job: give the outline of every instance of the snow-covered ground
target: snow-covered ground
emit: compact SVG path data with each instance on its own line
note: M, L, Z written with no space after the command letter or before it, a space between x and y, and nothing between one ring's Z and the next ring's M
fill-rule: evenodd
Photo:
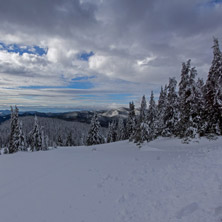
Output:
M202 138L199 143L181 144L181 140L173 139L165 139L161 138L148 144L144 144L140 150L134 144L127 141L89 147L58 148L54 150L37 152L20 152L13 155L0 155L0 221L5 222L133 222L176 222L180 221L193 222L217 222L222 221L222 137L215 141L210 141Z

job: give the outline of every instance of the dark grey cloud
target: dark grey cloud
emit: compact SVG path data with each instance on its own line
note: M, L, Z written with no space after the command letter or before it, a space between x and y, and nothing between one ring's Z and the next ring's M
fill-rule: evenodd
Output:
M94 15L95 9L96 9L94 5L90 3L82 3L78 0L42 0L38 1L32 0L23 0L19 1L15 0L10 0L1 2L0 12L1 26L7 29L7 27L13 29L19 28L28 32L35 32L38 36L40 30L44 34L62 35L63 37L66 35L76 31L80 29L85 29L90 26L93 26L96 22Z
M48 48L48 54L43 56L27 55L21 56L0 51L0 62L1 84L4 85L8 82L17 87L24 82L28 85L43 85L54 86L63 85L78 75L97 76L93 81L95 88L87 93L108 93L114 90L120 93L135 91L135 95L146 93L151 89L158 90L161 85L165 84L170 76L179 77L182 62L192 58L192 65L196 66L200 77L206 77L212 57L212 39L214 35L222 42L222 31L221 27L222 15L222 3L208 0L89 0L9 0L1 2L0 11L0 41L28 45L40 45ZM94 55L90 57L88 61L80 61L77 56L83 52L90 52L93 51ZM47 91L51 96L56 93L56 89ZM74 91L65 89L64 94L70 94ZM35 90L35 95L42 95L42 91ZM121 80L130 82L124 85ZM20 92L20 96L26 96Z

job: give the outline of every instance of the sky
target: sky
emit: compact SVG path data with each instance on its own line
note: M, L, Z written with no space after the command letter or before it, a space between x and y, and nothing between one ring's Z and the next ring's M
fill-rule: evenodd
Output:
M132 99L137 105L144 93L148 100L152 89L157 100L161 85L165 85L170 77L175 77L179 81L182 63L190 59L198 72L198 77L206 79L212 59L212 52L213 36L217 37L222 45L222 0L98 0L9 0L1 2L0 17L0 109L6 109L15 104L22 110L32 110L52 112L88 109L96 109L113 108L121 106L127 106Z

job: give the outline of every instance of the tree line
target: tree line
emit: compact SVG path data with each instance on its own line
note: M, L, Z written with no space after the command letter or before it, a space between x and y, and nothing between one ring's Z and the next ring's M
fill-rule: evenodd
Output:
M89 129L89 124L78 122L74 122L70 121L62 120L55 118L37 117L29 116L23 117L19 116L19 110L17 106L11 108L11 119L1 123L0 128L0 154L14 153L18 151L31 151L48 150L48 147L55 148L58 146L62 147L66 146L77 146L86 145L87 136ZM106 134L107 129L102 127L103 131L102 134Z
M218 39L214 37L213 46L213 58L207 78L205 83L202 78L197 78L197 72L196 68L191 66L191 60L182 63L181 76L178 84L175 78L169 78L169 82L163 87L161 87L159 98L157 102L155 100L153 90L151 93L148 106L145 94L142 98L139 110L139 115L136 115L134 102L129 102L129 112L127 120L119 119L119 122L113 122L109 124L108 133L105 142L114 142L120 140L128 139L136 143L140 144L144 142L153 140L160 136L165 137L177 137L181 138L185 141L188 141L192 138L203 137L201 136L213 137L216 135L222 135L222 54L220 50ZM97 127L94 127L96 114L91 125L93 129L90 134L89 132L87 145L98 144L105 140L96 139L100 137L98 127L99 124L97 120ZM90 140L93 136L94 140Z

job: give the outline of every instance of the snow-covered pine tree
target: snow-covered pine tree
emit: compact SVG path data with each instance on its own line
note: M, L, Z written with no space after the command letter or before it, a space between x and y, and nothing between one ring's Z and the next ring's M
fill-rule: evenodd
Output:
M189 78L190 66L191 60L188 60L187 63L182 63L181 78L180 82L179 83L179 93L178 91L179 97L179 109L180 113L179 114L180 116L178 126L178 134L181 138L184 137L185 132L188 125L190 114L189 112L190 110L189 104L187 104L187 99L190 95L189 86Z
M109 124L107 138L107 143L113 142L117 141L117 136L116 127L116 123L117 122L113 121L110 123Z
M49 149L48 148L47 138L44 131L44 127L41 127L41 150L45 151Z
M57 144L59 146L63 146L64 145L63 142L61 135L60 134L58 135Z
M141 103L140 112L139 118L141 123L146 121L147 113L147 104L146 100L145 95L143 95Z
M186 108L187 110L187 114L189 117L186 124L187 124L186 127L184 134L185 137L188 138L194 138L197 136L198 130L198 118L199 120L198 112L198 108L195 103L195 101L196 103L198 98L195 98L196 86L195 78L197 74L196 68L194 67L193 66L190 70L189 77L189 86L186 91L187 97L185 103Z
M148 125L146 121L147 121L147 105L145 95L143 95L141 103L140 112L138 119L137 119L134 132L135 132L133 138L134 138L134 142L138 144L139 145L145 141L148 140L149 129Z
M10 131L11 129L10 134L9 143L8 152L11 153L17 152L19 148L19 126L18 113L19 111L16 105L14 110L12 106L11 107L11 124Z
M135 111L135 106L133 102L130 102L129 105L129 110L128 117L126 123L126 139L129 139L131 141L134 134L135 124L135 116L136 118Z
M27 151L27 146L26 137L23 131L23 124L21 120L19 123L19 150L22 151Z
M197 120L198 116L197 118L198 113L195 107L195 99L196 85L195 78L197 74L195 67L191 67L191 60L188 60L187 63L183 63L182 66L181 76L181 80L179 84L179 116L180 116L178 124L178 134L181 138L185 137L186 139L195 137L197 133L197 127L198 127L194 119L195 117Z
M222 133L222 89L221 91L222 83L222 55L219 47L219 43L217 38L214 38L213 53L213 60L209 71L208 76L205 87L205 96L206 108L205 119L207 123L206 133L209 134L213 133L214 134L218 134L218 135Z
M161 87L161 89L158 102L157 109L157 136L164 136L163 132L165 128L164 116L166 111L167 97L167 85L165 85L165 88Z
M14 127L15 129L14 124L14 111L12 105L11 107L11 114L10 129L10 133L9 140L8 151L9 153L13 153L16 152L16 149L14 145L14 129L15 131ZM7 154L7 153L8 152L4 153Z
M100 123L99 123L97 114L95 113L91 121L90 128L88 134L87 141L86 141L88 146L93 145L100 144L104 142L104 138L101 136L99 131L100 129Z
M168 136L173 136L178 134L177 129L178 120L179 116L178 106L178 98L177 94L176 89L177 82L175 78L169 78L168 91L167 98L166 111L164 117L164 121L166 126L164 130L163 131L163 135Z
M120 141L125 139L125 129L124 122L122 118L119 118L117 128L117 140Z
M146 123L148 124L148 128L147 131L149 132L147 136L147 140L150 141L156 138L157 134L157 110L156 103L155 103L153 91L151 91L150 101L149 102L149 106L146 119Z
M109 123L108 128L108 132L106 142L108 143L112 142L112 123Z
M197 79L194 95L194 100L193 109L196 114L195 118L194 116L194 121L197 126L197 131L199 135L200 136L204 136L206 130L207 124L204 117L205 112L205 108L204 91L204 83L203 79L198 78L198 81Z
M37 116L35 116L34 121L34 127L30 134L30 139L31 151L38 151L42 149L42 145L41 134L39 127Z
M72 132L70 131L67 136L66 142L66 146L73 146L74 144L72 137Z

